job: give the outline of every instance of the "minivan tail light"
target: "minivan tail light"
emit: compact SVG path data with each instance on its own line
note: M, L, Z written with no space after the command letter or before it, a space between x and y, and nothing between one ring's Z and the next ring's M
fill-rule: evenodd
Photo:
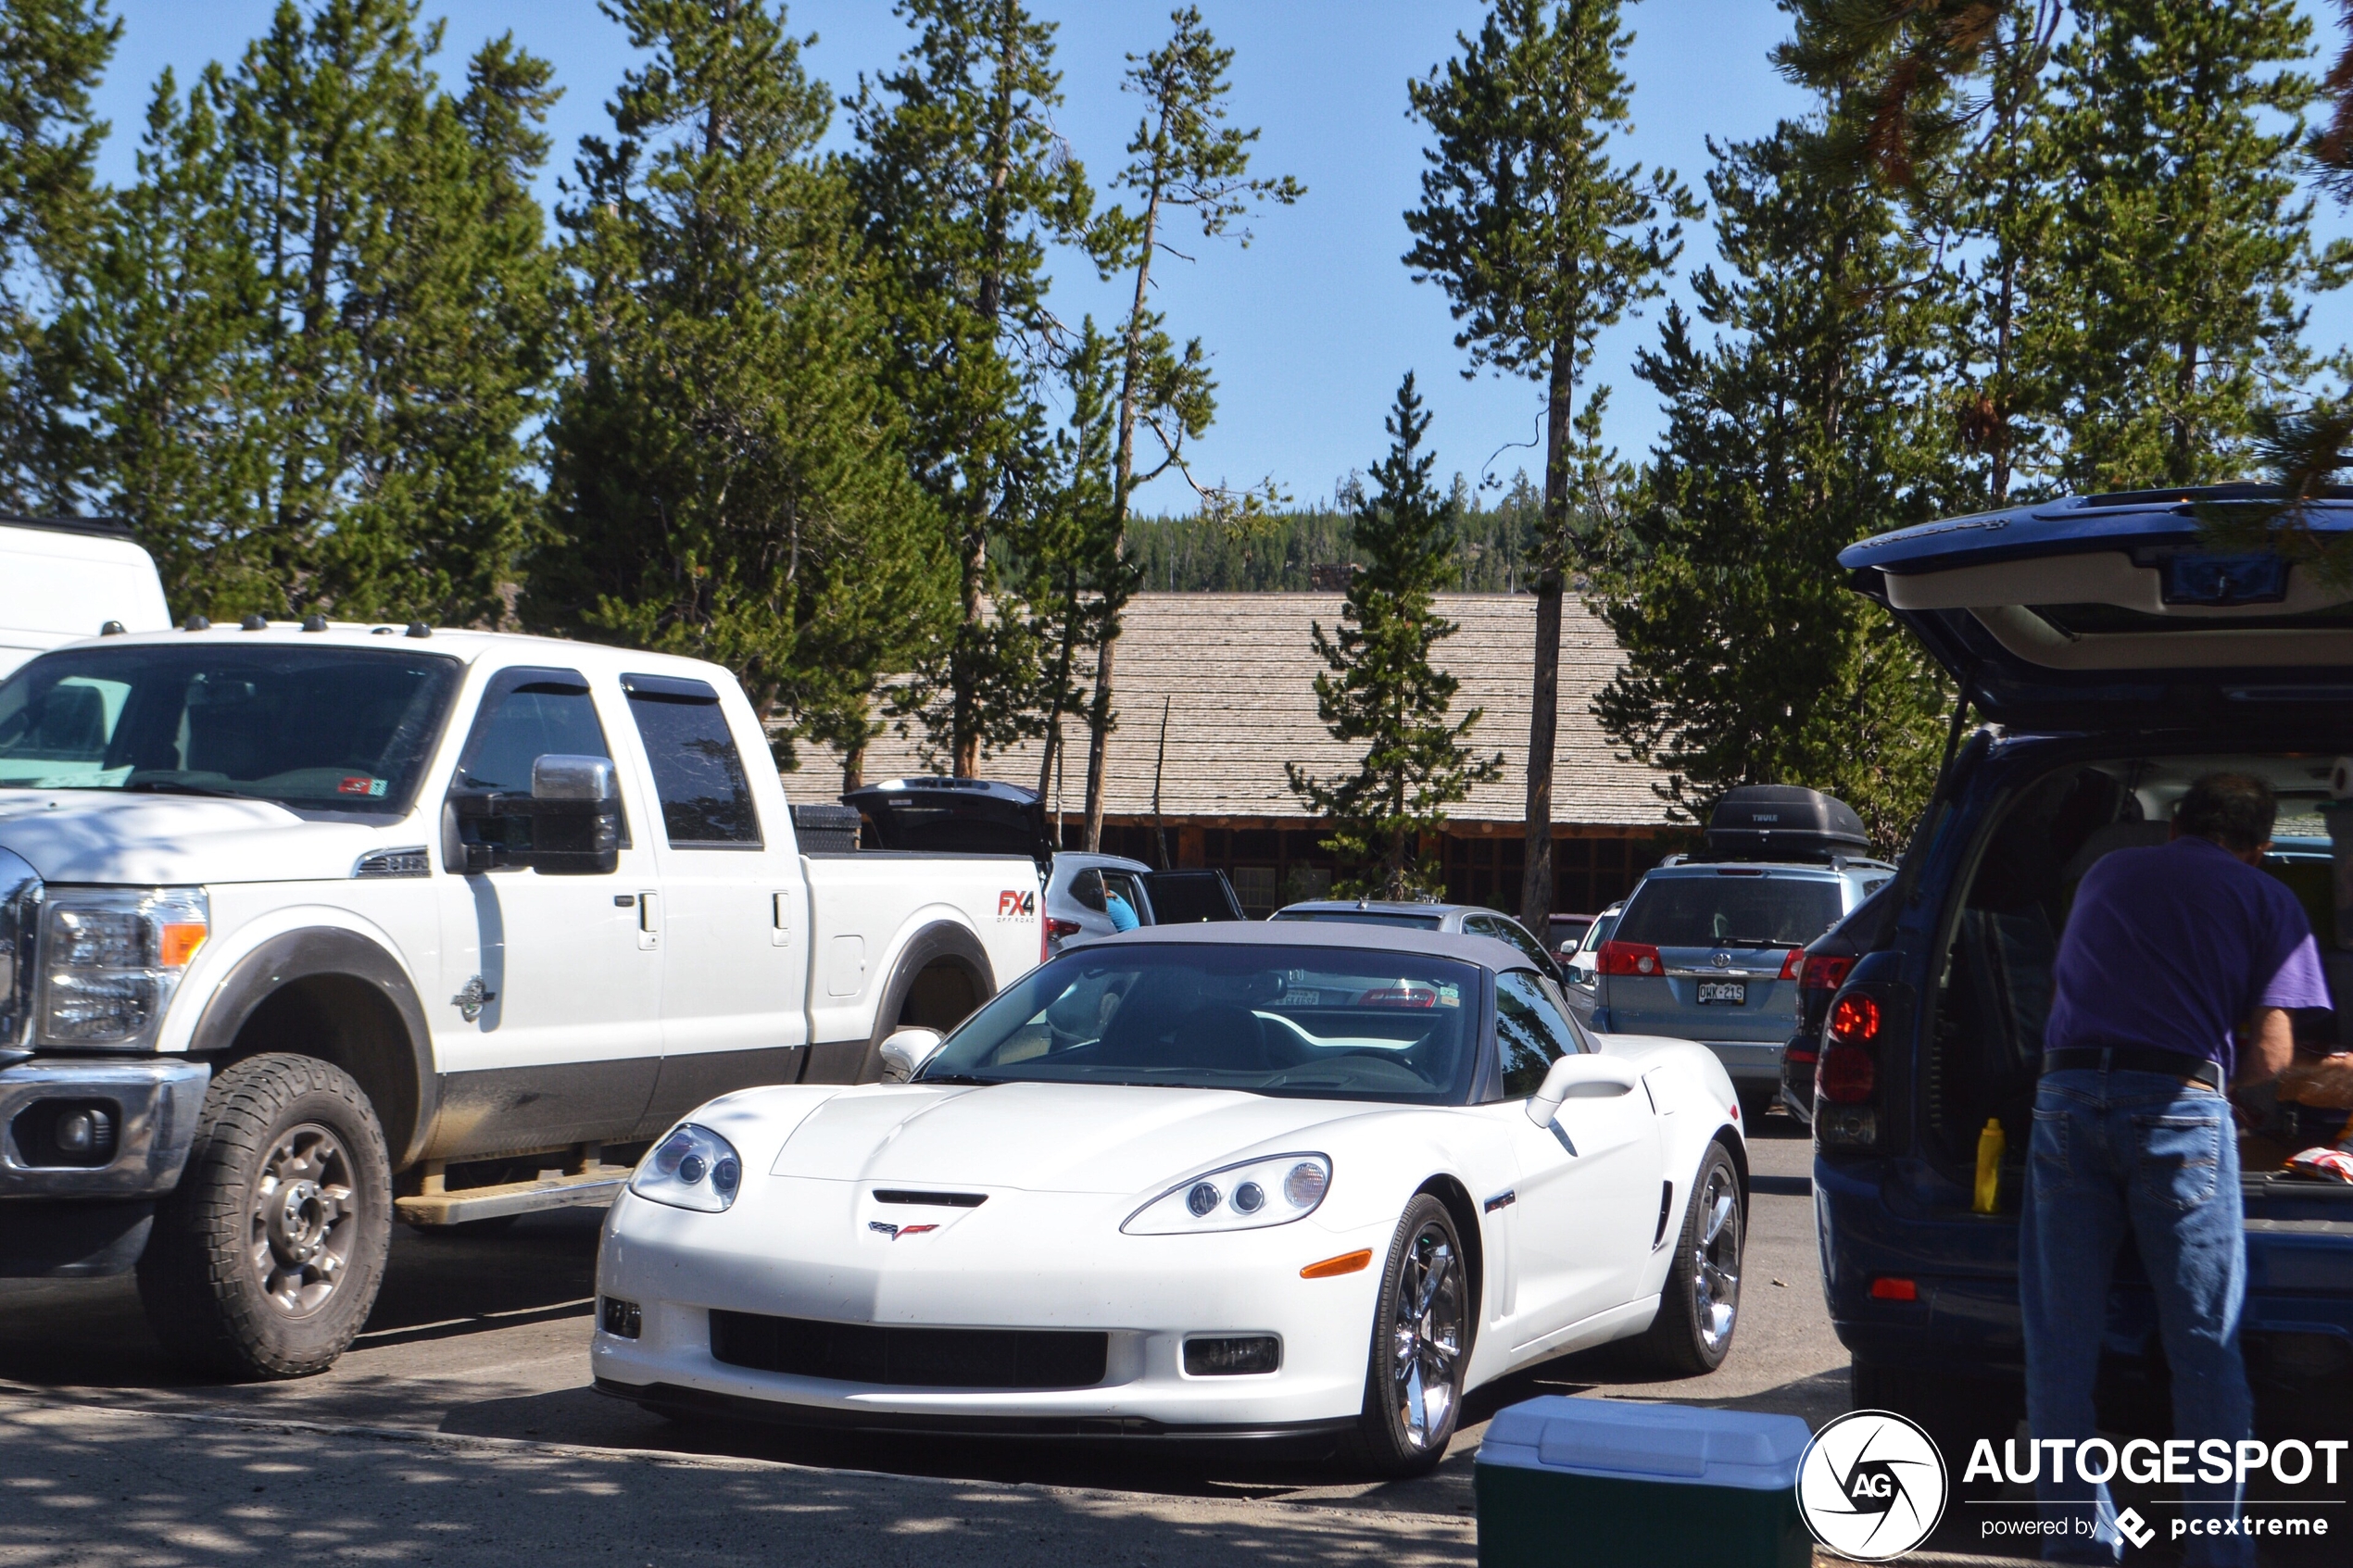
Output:
M1806 957L1803 948L1791 948L1787 954L1778 977L1781 981L1800 980L1805 964Z
M1799 980L1801 989L1814 991L1834 991L1843 984L1852 970L1856 960L1852 956L1816 954L1805 957Z
M1663 960L1656 946L1613 940L1604 943L1599 950L1598 962L1599 972L1604 975L1638 976L1655 976L1664 973Z
M1827 1029L1828 1037L1834 1044L1868 1046L1876 1042L1881 1028L1881 1010L1876 999L1866 993L1851 992L1838 997L1831 1008Z

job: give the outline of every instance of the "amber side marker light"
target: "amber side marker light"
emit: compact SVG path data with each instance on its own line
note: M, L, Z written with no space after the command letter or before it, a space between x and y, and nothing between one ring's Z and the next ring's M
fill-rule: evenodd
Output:
M1372 1256L1371 1249L1365 1248L1307 1265L1301 1270L1301 1278L1315 1279L1340 1276L1361 1271L1369 1265Z
M207 939L208 929L207 924L172 922L162 925L159 943L159 963L165 968L181 968L185 966Z

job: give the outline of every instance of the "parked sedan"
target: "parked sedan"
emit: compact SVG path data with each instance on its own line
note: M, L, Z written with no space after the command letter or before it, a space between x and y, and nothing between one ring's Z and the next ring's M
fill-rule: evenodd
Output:
M1269 917L1274 922L1320 922L1453 933L1491 937L1509 944L1526 955L1538 970L1560 984L1567 979L1560 959L1534 937L1515 919L1487 907L1410 900L1327 899L1304 901L1287 906Z
M1343 1447L1378 1474L1415 1474L1439 1462L1469 1390L1556 1352L1623 1338L1682 1375L1713 1371L1730 1350L1737 1322L1748 1164L1730 1083L1715 1058L1685 1041L1592 1036L1567 1019L1555 986L1516 948L1496 940L1410 929L1290 922L1162 927L1089 943L1019 979L947 1037L902 1030L883 1047L899 1082L750 1090L704 1105L657 1144L610 1212L598 1266L596 1386L678 1418L762 1418L799 1425L1027 1436L1289 1437Z

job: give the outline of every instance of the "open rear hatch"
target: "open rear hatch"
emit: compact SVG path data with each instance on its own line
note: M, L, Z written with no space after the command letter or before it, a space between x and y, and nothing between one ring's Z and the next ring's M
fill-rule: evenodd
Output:
M2316 567L2271 552L2218 552L2205 530L2208 520L2277 506L2275 494L2257 485L2082 496L1923 524L1863 540L1840 554L1852 588L1887 606L1969 690L1982 713L2004 724L2082 728L2171 718L2214 704L2353 699L2353 585L2326 582ZM2353 495L2307 503L2299 525L2323 542L2353 533Z

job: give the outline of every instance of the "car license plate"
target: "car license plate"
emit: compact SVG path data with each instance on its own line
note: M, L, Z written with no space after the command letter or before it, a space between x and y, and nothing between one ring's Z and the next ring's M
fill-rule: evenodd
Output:
M1745 1006L1745 982L1719 981L1703 981L1698 984L1696 1000L1701 1004L1718 1004Z

